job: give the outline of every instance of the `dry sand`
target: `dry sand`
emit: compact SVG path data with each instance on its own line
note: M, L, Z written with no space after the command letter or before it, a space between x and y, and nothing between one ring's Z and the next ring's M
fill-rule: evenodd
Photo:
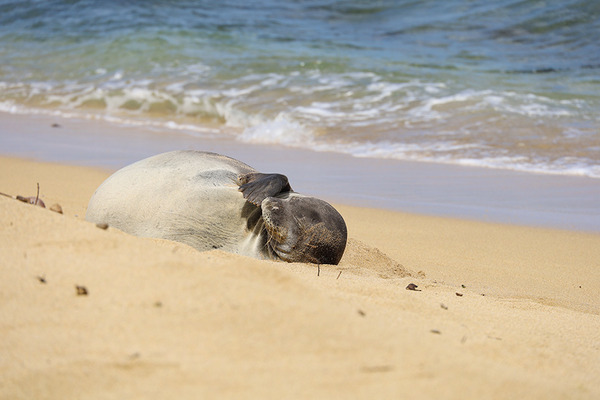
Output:
M109 171L45 163L0 157L0 192L35 196L38 181L45 205L61 204L64 215L0 196L0 399L113 399L286 398L599 399L600 391L600 235L438 218L338 205L349 227L350 243L339 267L259 261L216 251L201 253L178 243L132 237L111 228L103 230L83 220L88 199ZM405 290L409 283L417 284L420 291ZM87 294L78 294L76 286L85 287Z

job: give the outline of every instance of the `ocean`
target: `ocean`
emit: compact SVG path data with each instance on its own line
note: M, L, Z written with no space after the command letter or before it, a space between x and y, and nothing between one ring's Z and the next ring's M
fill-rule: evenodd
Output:
M600 178L600 2L585 0L494 0L483 2L467 0L369 0L222 1L160 0L97 1L53 0L0 0L0 112L24 115L42 115L107 122L210 139L222 138L243 143L279 145L317 151L332 151L358 157L393 159Z

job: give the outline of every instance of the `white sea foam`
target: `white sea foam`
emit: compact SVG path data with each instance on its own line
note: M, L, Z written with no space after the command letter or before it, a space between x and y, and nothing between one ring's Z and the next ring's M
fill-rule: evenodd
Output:
M524 156L494 156L484 157L480 156L482 147L474 144L440 143L431 142L429 143L410 144L396 143L355 143L339 146L318 145L315 149L322 151L336 151L363 158L376 158L395 159L403 161L429 162L474 167L511 170L523 172L600 178L600 165L594 164L588 160L580 159L573 157L565 157L551 161L534 160ZM455 152L455 155L448 155L448 152ZM472 158L468 155L473 152Z
M268 144L280 144L289 146L311 148L315 146L315 140L313 132L300 124L289 120L283 112L277 116L274 120L262 122L243 130L238 139L245 142Z
M373 142L328 142L317 140L315 132L298 123L291 121L288 116L282 115L272 121L266 121L244 130L238 139L246 142L266 144L279 144L289 146L306 148L318 151L329 151L343 153L363 158L381 158L423 162L432 162L467 166L510 170L534 173L554 174L600 178L600 165L595 165L592 161L574 157L564 157L553 160L545 160L533 158L522 155L505 155L501 152L493 156L495 150L483 144L465 143L454 141L434 141L413 143Z
M317 139L316 131L297 122L287 114L282 113L272 120L266 120L255 116L253 126L245 127L236 138L247 143L274 144L304 148L320 151L330 151L344 153L358 157L396 159L400 160L443 163L476 167L494 168L536 173L556 174L600 178L600 166L592 161L573 157L563 157L552 161L531 159L523 156L509 156L500 154L495 156L481 156L488 150L485 146L472 143L462 143L450 141L444 142L395 143L387 141L379 142L329 142ZM176 121L167 121L127 118L95 113L87 113L76 110L72 111L62 111L54 109L34 109L24 107L11 101L1 101L0 112L19 114L39 114L67 118L101 120L122 125L174 130L208 138L222 137L223 130L191 124L183 124ZM223 109L218 112L228 115L232 111ZM240 117L244 124L250 123L246 117ZM231 120L235 121L236 117L230 115Z
M539 95L487 89L481 90L468 89L457 91L442 82L427 82L416 79L403 82L390 82L371 72L328 74L318 71L282 73L250 74L214 84L205 80L209 68L199 65L163 82L146 77L134 78L121 71L95 71L106 76L95 82L0 82L5 97L0 97L0 111L18 113L39 113L70 118L102 119L116 123L179 130L202 136L215 136L223 133L218 130L188 123L189 119L197 116L217 121L239 133L238 139L245 142L276 144L347 153L359 157L371 157L459 164L464 165L600 177L597 162L582 154L577 158L543 153L543 145L538 150L519 153L521 133L532 137L550 128L555 133L553 139L559 146L561 140L575 141L588 137L590 144L584 150L593 149L599 118L582 99L556 100ZM576 127L567 123L573 118L579 122Z
M31 82L26 86L3 83L6 91L18 96L28 98L42 95L42 103L56 103L66 108L75 109L96 100L97 106L105 102L108 113L124 107L132 111L149 112L153 103L169 102L175 114L213 113L226 121L229 126L244 127L252 126L257 123L250 115L257 111L245 112L246 106L253 104L260 106L273 118L281 112L291 113L297 121L311 121L329 126L346 125L365 126L365 121L371 121L375 124L401 119L408 126L434 123L470 113L493 112L506 116L514 115L532 118L560 118L569 117L582 108L580 104L565 100L557 101L540 96L512 92L469 89L453 94L445 83L414 80L406 82L388 82L371 73L324 74L317 71L306 75L254 74L234 79L219 86L198 87L186 79L159 85L149 78L131 79L118 70L108 80L97 83L64 83L60 85L47 82ZM246 113L250 121L244 122L239 111ZM205 69L200 66L199 70L204 73ZM312 99L309 104L304 99Z

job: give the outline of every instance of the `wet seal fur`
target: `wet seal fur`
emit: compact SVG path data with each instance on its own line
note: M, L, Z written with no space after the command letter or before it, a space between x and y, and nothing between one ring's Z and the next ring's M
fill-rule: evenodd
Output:
M86 220L96 223L103 223L137 236L159 238L182 242L202 251L217 249L262 259L267 259L324 264L338 264L343 254L347 240L347 228L341 215L328 202L293 192L286 176L279 174L264 174L235 159L213 153L193 151L174 151L147 158L125 167L112 175L96 190L88 205Z

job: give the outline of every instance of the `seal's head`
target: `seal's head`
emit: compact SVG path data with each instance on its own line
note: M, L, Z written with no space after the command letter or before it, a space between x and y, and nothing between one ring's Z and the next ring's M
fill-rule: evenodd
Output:
M264 225L268 234L267 243L267 249L269 253L287 262L307 262L321 264L338 264L344 252L347 239L347 229L343 218L331 205L324 201L313 197L304 196L293 192L289 192L275 197L268 197L261 202L261 206Z

